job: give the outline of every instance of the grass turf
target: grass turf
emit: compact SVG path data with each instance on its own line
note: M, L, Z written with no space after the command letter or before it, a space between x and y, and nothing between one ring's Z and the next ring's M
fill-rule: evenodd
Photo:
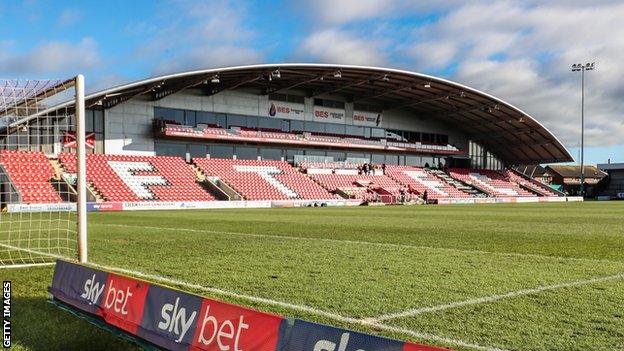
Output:
M365 318L417 308L433 306L525 289L624 273L624 202L582 203L360 208L323 208L103 213L89 213L90 232L89 245L91 261L245 294L308 306L354 318ZM437 311L384 321L388 325L489 347L513 350L608 350L624 348L623 281L614 280ZM0 270L3 279L12 279L14 286L14 341L18 349L31 350L99 347L112 349L133 348L45 303L45 288L51 281L52 268ZM379 330L358 324L347 324L313 314L250 302L246 300L194 291L202 294L264 310L398 338L441 345L458 350L469 350L450 343L417 339L410 335Z

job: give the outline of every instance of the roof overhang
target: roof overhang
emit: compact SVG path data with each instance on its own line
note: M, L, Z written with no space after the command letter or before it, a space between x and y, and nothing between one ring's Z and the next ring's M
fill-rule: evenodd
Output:
M190 71L160 76L117 86L87 95L86 107L107 109L137 96L145 96L150 99L158 100L186 89L200 89L202 94L211 95L226 90L245 88L255 88L261 95L293 89L303 90L309 97L328 95L342 95L347 101L379 104L384 110L403 109L414 111L415 116L436 119L463 132L472 140L482 145L508 163L517 164L529 164L573 161L572 155L556 137L533 117L513 105L486 93L449 80L418 73L388 68L329 64L284 63L229 67Z

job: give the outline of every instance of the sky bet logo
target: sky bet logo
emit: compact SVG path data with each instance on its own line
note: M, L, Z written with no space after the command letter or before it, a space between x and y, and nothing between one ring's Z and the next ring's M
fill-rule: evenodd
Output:
M129 332L136 333L137 328L140 323L142 318L145 298L148 291L149 285L135 280L113 274L109 274L106 284L105 294L99 314L109 323Z
M299 320L295 320L291 334L287 339L283 340L280 350L287 351L303 350L310 351L403 351L403 343L398 341L369 335L305 321Z
M274 350L277 343L280 324L284 321L282 317L271 315L204 298L192 345L189 350L194 351L200 350L205 351L239 351L262 350Z
M192 295L169 289L155 285L151 285L145 303L145 310L137 332L138 336L163 347L170 350L187 350L192 341L195 331L196 326L202 303L202 298Z
M176 342L182 341L192 324L198 312L194 311L187 317L187 312L185 307L179 307L180 298L177 297L174 304L168 303L163 305L161 311L162 321L158 323L158 328L169 332L177 336Z
M91 278L87 279L84 285L84 293L79 296L87 300L92 304L96 304L105 287L103 281L101 285L100 282L96 281L96 274L93 274Z

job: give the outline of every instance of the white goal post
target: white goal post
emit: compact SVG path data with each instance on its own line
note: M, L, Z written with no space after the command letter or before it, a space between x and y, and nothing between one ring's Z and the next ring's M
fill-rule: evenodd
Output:
M53 264L57 258L61 258L87 262L87 193L86 172L87 134L90 128L85 117L84 77L79 75L73 78L64 80L0 80L0 268L23 267Z

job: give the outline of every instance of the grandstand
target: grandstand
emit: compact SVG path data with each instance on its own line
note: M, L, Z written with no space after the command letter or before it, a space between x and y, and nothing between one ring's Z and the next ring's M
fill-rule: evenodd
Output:
M87 165L88 200L93 203L186 205L196 203L238 206L235 202L271 201L285 205L326 205L412 202L427 193L432 203L442 199L447 203L499 198L541 201L564 195L537 180L509 168L516 165L571 161L571 156L557 138L532 117L500 99L457 83L416 73L384 68L315 64L272 64L224 68L186 72L148 79L103 90L86 96L87 131L93 138ZM76 178L76 161L71 142L52 139L31 147L11 142L11 138L31 135L19 129L7 130L1 141L0 164L7 189L2 189L1 204L57 204L71 201ZM50 109L71 109L73 102L68 101ZM363 174L363 164L374 164L375 171ZM76 134L70 127L65 133L65 140ZM47 128L55 128L53 118Z

